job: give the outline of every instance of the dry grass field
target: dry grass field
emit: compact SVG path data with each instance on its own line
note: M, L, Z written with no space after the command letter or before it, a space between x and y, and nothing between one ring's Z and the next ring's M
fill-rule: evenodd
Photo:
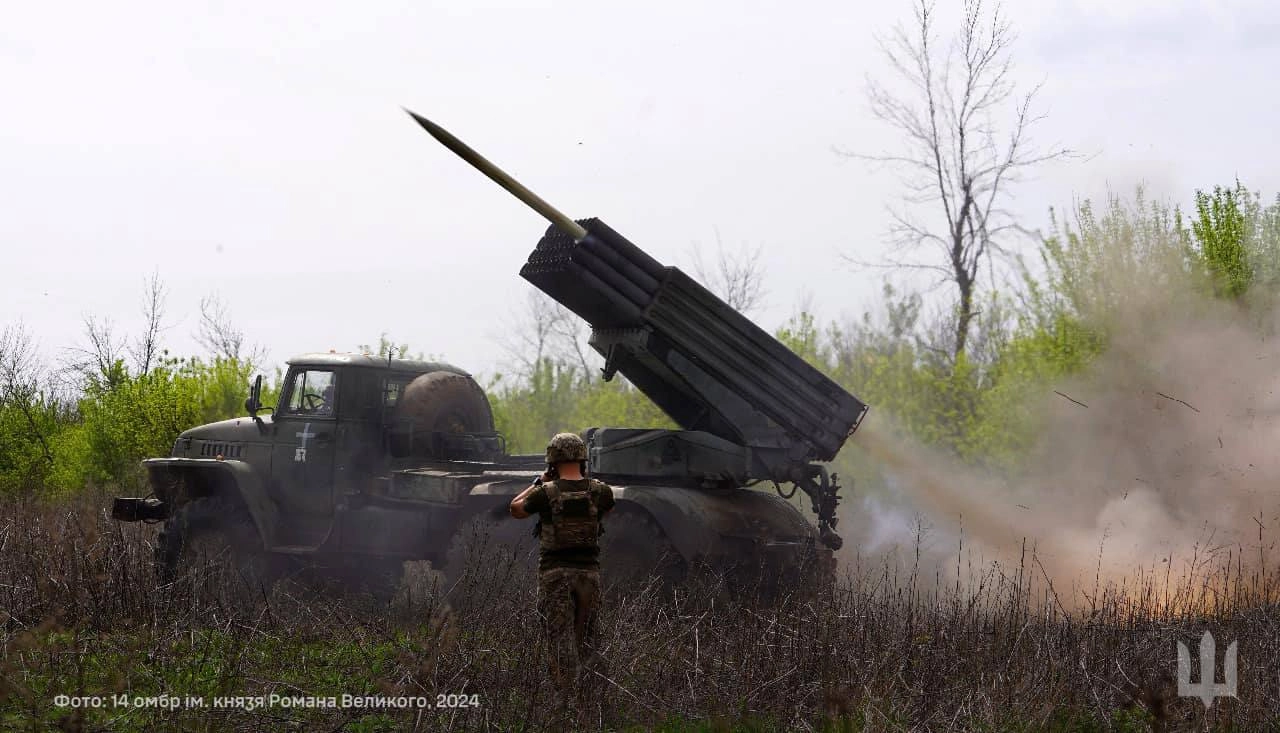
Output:
M1253 731L1280 728L1280 616L1275 573L1246 570L1236 555L1191 576L1101 591L1078 611L1040 583L1032 558L1010 570L987 568L958 583L916 576L879 562L844 568L835 589L762 600L748 588L708 574L673 592L650 588L608 594L602 618L602 662L591 677L591 698L578 723L583 729L692 731L803 730L1164 731L1218 729ZM413 572L391 600L299 577L250 594L239 593L217 573L194 571L159 586L150 566L154 526L117 524L105 514L106 498L53 505L8 501L0 509L0 728L7 730L344 730L554 730L543 643L539 639L533 579L524 565L474 539L467 571L453 588L440 588L431 573ZM1219 660L1227 642L1238 641L1238 694L1206 708L1198 699L1176 696L1176 642L1194 646L1206 629L1219 639ZM428 705L385 709L307 707L307 702L345 696L424 698Z

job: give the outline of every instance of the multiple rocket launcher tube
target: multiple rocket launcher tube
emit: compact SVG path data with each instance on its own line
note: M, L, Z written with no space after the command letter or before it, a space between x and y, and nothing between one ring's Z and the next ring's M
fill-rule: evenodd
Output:
M406 109L433 137L553 223L522 269L520 275L589 323L593 327L592 345L606 357L606 378L618 370L686 430L701 430L775 458L762 478L782 478L780 462L793 465L813 460L831 461L867 412L867 406L677 268L666 267L597 219L573 221L443 128Z
M790 459L831 461L864 416L867 406L677 268L663 265L597 219L579 221L588 234L576 241L554 227L549 229L522 269L520 275L592 325L594 347L686 430L705 430L735 443L755 448L804 448L801 455L789 449ZM632 339L607 338L622 331L636 334ZM625 354L609 353L608 345L624 348Z

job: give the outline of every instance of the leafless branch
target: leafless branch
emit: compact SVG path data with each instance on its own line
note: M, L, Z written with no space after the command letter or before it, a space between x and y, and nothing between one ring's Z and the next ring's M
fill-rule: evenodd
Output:
M580 370L581 377L586 380L591 380L594 372L588 365L587 339L589 335L584 322L561 304L556 303L554 309L554 317L552 321L552 330L559 348L574 355L575 368Z
M700 282L737 311L748 314L760 307L767 292L764 288L764 273L761 261L762 247L750 248L744 245L734 252L726 249L717 230L715 234L717 249L714 263L707 263L699 246L695 244L691 254L694 273Z
M210 294L200 300L200 319L195 339L206 351L215 357L244 364L251 369L259 364L264 358L263 348L257 344L248 348L247 353L244 333L233 324L225 303L218 294Z
M91 314L83 317L84 338L87 344L66 349L63 374L73 383L82 386L88 384L110 389L123 374L122 353L126 350L124 344L115 336L113 323L108 319L99 320Z
M522 379L531 379L541 364L548 359L563 367L572 368L582 379L590 380L597 371L590 366L592 356L587 343L586 325L567 308L538 291L531 291L522 307L513 314L508 326L497 340Z
M525 306L512 316L514 323L505 328L499 341L507 355L520 369L523 375L531 375L547 350L547 343L551 336L555 316L553 310L554 303L539 292L531 291L526 299Z
M166 289L157 272L153 272L145 284L142 311L144 322L143 332L127 350L133 358L135 367L139 374L147 374L156 363L160 348L160 336L165 327L162 323L164 315Z
M1039 148L1032 143L1029 132L1045 116L1034 111L1040 84L1020 95L1012 78L1012 46L1016 38L1000 4L989 5L980 0L966 0L959 29L946 45L939 44L933 1L916 0L911 25L898 25L878 43L900 88L892 88L869 77L866 95L873 115L904 135L901 150L875 154L841 151L845 155L898 170L905 208L891 210L890 238L899 253L915 253L926 247L915 267L943 272L946 281L955 284L956 301L951 350L954 357L965 351L976 313L975 294L992 257L1009 257L1009 237L1023 231L1003 204L1011 188L1029 168L1076 154L1063 147ZM909 266L899 258L892 267Z

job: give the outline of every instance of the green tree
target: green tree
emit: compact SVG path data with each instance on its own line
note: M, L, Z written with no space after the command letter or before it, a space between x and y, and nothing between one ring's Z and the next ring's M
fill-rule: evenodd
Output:
M384 331L379 336L376 347L370 344L363 344L356 346L360 353L373 355L384 358L416 359L421 360L426 358L422 352L413 353L407 343L397 341Z
M1196 214L1191 223L1194 240L1194 256L1207 273L1215 296L1237 300L1246 293L1254 275L1249 256L1249 242L1257 230L1258 207L1256 198L1237 180L1234 188L1215 186L1211 194L1196 190Z
M141 472L138 462L141 458L168 455L179 432L203 422L202 405L204 395L199 379L181 369L180 365L169 361L153 368L146 374L134 375L107 389L90 385L79 404L87 463L79 467L80 479L100 483L108 482L132 487L140 482Z
M589 427L638 427L671 428L675 427L660 409L642 393L619 375L610 381L584 379L572 365L545 358L540 360L529 379L514 379L501 374L494 377L487 388L497 427L507 440L509 450L516 452L540 452L550 435L567 430L577 432Z

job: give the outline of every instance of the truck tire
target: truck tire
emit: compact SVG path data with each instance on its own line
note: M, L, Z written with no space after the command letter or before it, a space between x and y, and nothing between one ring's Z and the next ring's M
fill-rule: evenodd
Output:
M209 496L196 499L184 505L165 522L157 537L153 561L160 583L171 583L184 572L194 572L214 576L215 581L225 580L238 589L254 592L267 592L276 578L275 565L268 553L263 551L256 527L242 504L223 496Z
M538 541L531 536L534 522L493 517L490 510L476 512L461 524L449 542L442 569L444 588L448 597L457 602L477 601L497 588L512 582L533 582L538 562Z
M491 408L482 388L471 377L451 372L438 371L419 375L408 384L397 412L400 419L413 419L415 429L444 432L468 433L492 432L495 426Z
M516 576L533 575L538 565L539 543L533 536L534 520L497 519L482 511L464 522L454 536L446 555L443 571L445 587L451 596L473 596L488 591L487 585ZM608 513L604 519L605 532L601 538L601 573L608 592L628 595L652 589L666 595L687 577L687 563L648 511L637 509L620 508Z
M652 587L664 593L683 582L687 574L686 563L666 534L648 512L642 509L619 507L604 517L605 530L601 542L601 561L602 575L606 586L616 592L631 594Z

